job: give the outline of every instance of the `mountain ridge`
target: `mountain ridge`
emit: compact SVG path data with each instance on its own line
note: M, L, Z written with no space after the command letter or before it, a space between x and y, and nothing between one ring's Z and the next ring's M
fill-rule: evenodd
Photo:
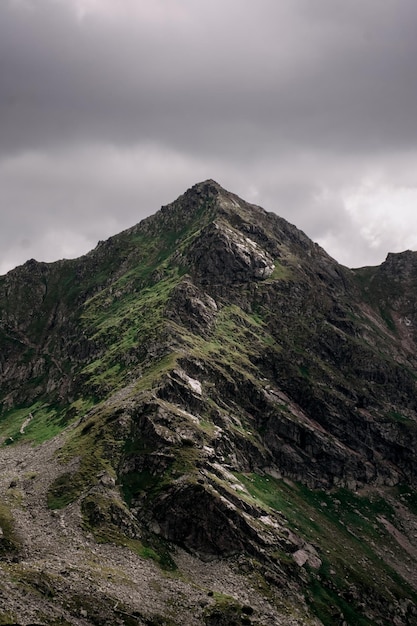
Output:
M209 180L196 185L153 216L102 243L81 259L45 264L32 261L0 278L0 433L6 478L2 484L5 506L0 515L3 573L11 572L28 593L36 613L39 592L55 618L65 615L65 623L204 624L332 624L417 623L417 581L412 569L416 559L417 424L415 334L417 253L390 254L380 267L351 270L340 265L306 235L281 218L243 200ZM129 601L123 591L124 614L115 613L101 595L98 582L90 583L85 605L103 607L99 617L83 616L63 601L71 588L53 564L65 528L82 547L111 546L117 561L127 546L138 568L148 572L147 555L167 571L179 569L189 598L185 618L161 602L156 617L142 596ZM18 499L48 523L53 539L43 558L48 591L41 583L31 542L37 543L36 532L29 530ZM226 599L204 583L200 562L215 564L228 591ZM205 601L186 577L198 571L199 589L206 589ZM21 457L30 441L35 446L29 454L31 479ZM96 578L81 552L77 564L96 582ZM82 589L82 580L74 575L72 597ZM121 587L109 589L117 607ZM165 574L152 570L159 586ZM137 589L138 579L130 572L131 587ZM235 584L235 574L246 580L240 588ZM25 614L14 601L17 616Z

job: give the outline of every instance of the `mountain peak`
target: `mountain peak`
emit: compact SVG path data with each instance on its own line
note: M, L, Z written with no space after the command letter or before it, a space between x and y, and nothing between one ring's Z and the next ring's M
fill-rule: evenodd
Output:
M153 232L170 231L179 235L189 229L203 228L211 222L222 218L235 223L244 222L255 224L259 222L260 217L266 215L265 211L259 207L250 204L225 189L218 183L211 178L193 185L174 201L161 207L160 211L145 220L133 229L144 228Z
M0 621L80 624L120 624L267 625L288 623L288 609L301 616L290 624L399 624L416 624L417 430L417 299L413 279L417 253L390 254L384 266L351 272L334 261L295 226L228 191L212 179L199 182L150 218L102 243L87 256L49 266L31 261L0 283L0 571L4 591L0 596ZM146 568L145 555L164 566L180 568L181 579ZM114 565L109 577L109 554ZM31 440L33 448L18 445Z
M196 191L200 193L210 191L208 192L219 191L226 191L218 182L212 179L207 179L197 183L192 186L188 191Z
M219 183L212 179L208 179L196 183L187 189L180 197L189 196L199 196L201 195L216 196L220 193L229 193Z

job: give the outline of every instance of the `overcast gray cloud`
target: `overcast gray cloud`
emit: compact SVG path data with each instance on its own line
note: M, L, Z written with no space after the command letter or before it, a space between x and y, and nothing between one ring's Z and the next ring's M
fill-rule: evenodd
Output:
M417 129L414 118L417 98L416 41L417 5L414 0L258 0L254 2L236 0L0 0L0 273L32 256L43 261L83 254L100 240L135 223L204 178L214 178L224 186L295 223L343 263L352 266L381 263L387 252L417 247Z

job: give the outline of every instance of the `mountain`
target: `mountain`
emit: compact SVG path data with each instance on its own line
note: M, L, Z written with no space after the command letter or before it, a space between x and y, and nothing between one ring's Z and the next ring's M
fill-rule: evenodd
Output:
M351 270L340 265L296 227L274 214L248 203L209 180L196 185L154 215L106 241L82 258L47 264L31 260L0 278L0 624L226 626L417 624L417 252L390 254L381 266Z

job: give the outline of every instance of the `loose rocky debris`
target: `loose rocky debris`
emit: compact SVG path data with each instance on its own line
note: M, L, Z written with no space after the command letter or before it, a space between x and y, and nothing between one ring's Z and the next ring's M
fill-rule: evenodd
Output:
M250 577L239 574L239 560L204 562L178 548L173 552L177 568L173 573L165 572L151 560L141 558L129 549L106 543L97 543L92 535L84 530L78 501L56 512L48 509L46 494L51 483L66 469L58 462L56 454L63 442L63 436L35 448L29 445L0 448L0 498L10 509L19 543L19 554L4 555L0 563L0 616L2 623L28 625L68 624L79 626L129 624L186 624L192 626L211 624L226 624L222 611L225 605L233 607L235 623L274 626L281 624L294 625L306 623L302 612L292 606L291 594L286 593L271 596L268 590L260 591Z

